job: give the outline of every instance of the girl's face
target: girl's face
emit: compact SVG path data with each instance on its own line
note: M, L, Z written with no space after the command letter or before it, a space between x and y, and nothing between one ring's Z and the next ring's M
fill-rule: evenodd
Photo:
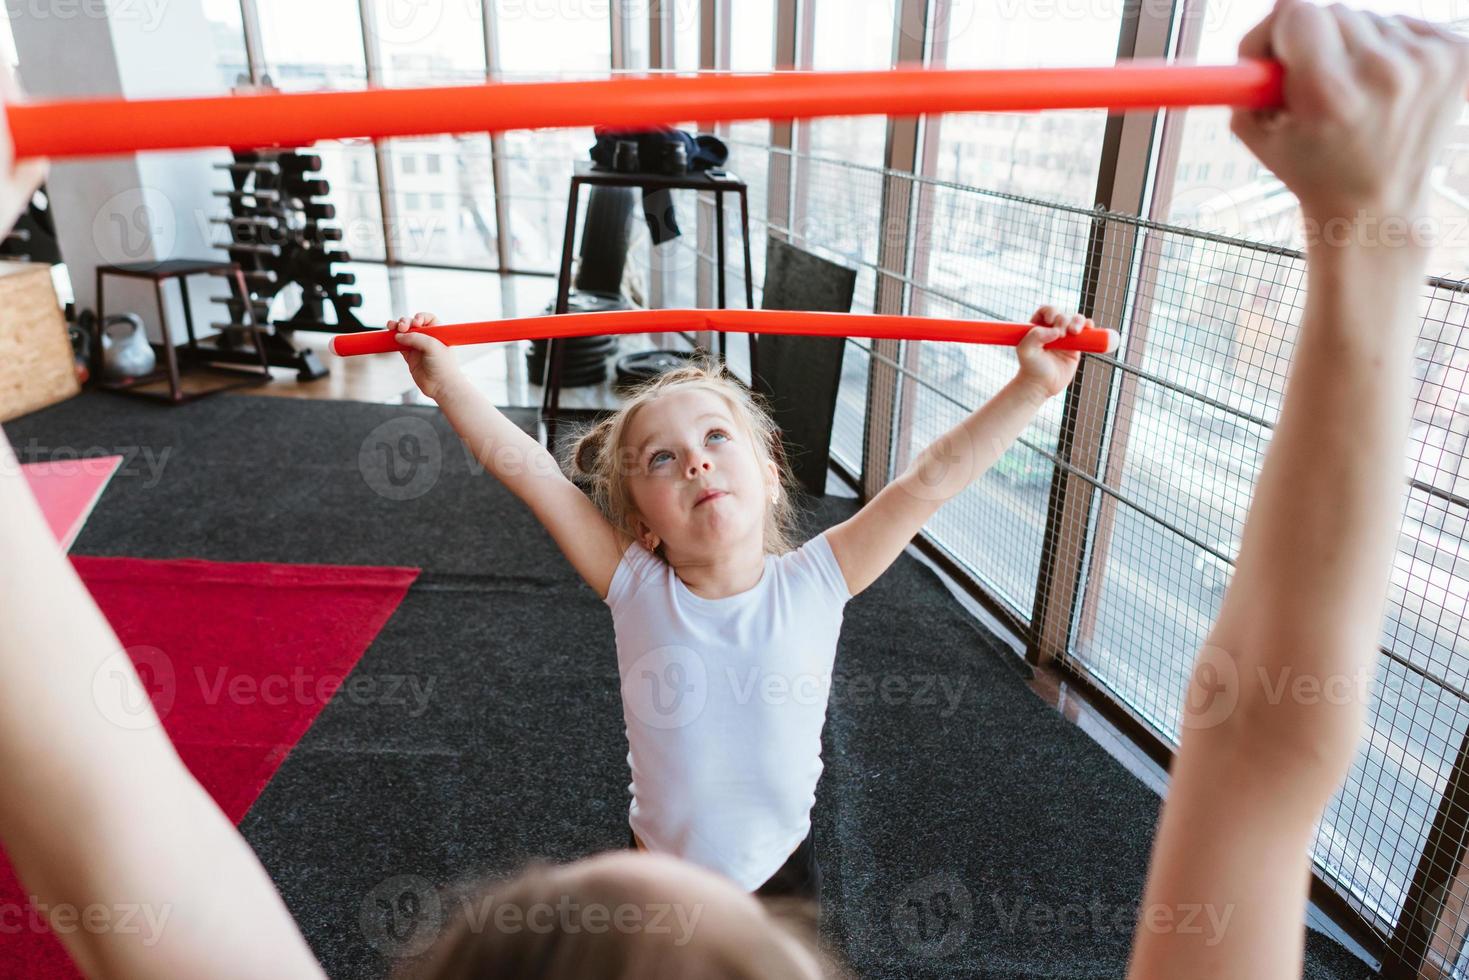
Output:
M778 485L775 462L762 461L748 433L724 397L704 389L683 389L662 395L642 407L627 428L621 458L627 468L627 485L636 511L633 523L646 547L664 543L666 557L699 558L717 554L752 538L763 548L766 510Z

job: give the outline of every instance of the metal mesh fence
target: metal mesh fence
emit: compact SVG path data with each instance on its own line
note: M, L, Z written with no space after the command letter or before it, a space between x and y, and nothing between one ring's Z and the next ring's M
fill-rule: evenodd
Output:
M858 311L872 310L880 289L900 288L902 308L916 315L1024 320L1043 302L1083 311L1124 337L1116 356L1089 356L1067 417L1057 398L996 466L938 512L925 533L1042 639L1053 622L1062 624L1060 657L1086 674L1167 743L1177 745L1186 680L1231 576L1246 513L1279 409L1304 303L1305 263L1297 251L783 150L758 142L736 142L731 166L747 176L762 171L792 178L790 221L762 229L859 270ZM1457 770L1469 756L1469 642L1463 622L1469 602L1469 464L1469 292L1462 283L1426 283L1406 499L1368 734L1311 847L1317 869L1396 956L1416 964L1428 955L1448 973L1466 976L1469 879L1461 861L1469 836L1469 774ZM885 479L980 404L1014 373L1014 352L964 345L905 343L893 358L852 337L838 407L832 454L856 471L873 417L866 388L871 367L880 363L900 378L890 460L876 460ZM895 182L905 187L913 220L901 267L885 267L880 214ZM751 199L757 239L767 209Z
M1109 413L1086 583L1070 652L1170 740L1176 741L1181 701L1195 653L1213 620L1232 567L1249 501L1279 405L1299 317L1304 264L1298 255L1167 228L1105 218L1099 233L1122 246L1108 251L1097 280L1097 306L1123 311L1124 348L1116 358L1097 359L1114 376L1113 397L1088 408Z

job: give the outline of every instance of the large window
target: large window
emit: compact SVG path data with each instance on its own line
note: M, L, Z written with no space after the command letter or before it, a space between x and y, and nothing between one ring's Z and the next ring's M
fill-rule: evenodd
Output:
M812 68L822 71L884 70L892 67L894 54L893 32L896 0L811 0L814 5L814 29L812 41ZM879 163L883 158L887 126L885 116L814 119L803 127L809 135L810 152L816 156L838 157L864 163Z
M859 310L870 312L872 308L882 206L880 177L871 170L883 166L887 132L887 117L867 116L811 120L797 130L796 201L791 218L797 240L817 244L861 268ZM814 69L824 71L878 70L892 67L895 0L812 0L815 6L812 52Z
M245 45L241 11L238 0L203 0L202 7L209 29L211 41L222 87L229 90L249 83L249 68Z
M605 76L611 65L609 6L606 0L562 0L554 5L507 0L425 3L414 0L367 0L372 28L365 40L359 0L314 0L309 5L279 0L252 0L261 31L263 64L258 67L270 83L287 92L355 88L367 85L367 46L372 47L380 84L396 87L482 83L490 63L507 82ZM494 268L499 264L496 188L489 135L469 133L387 141L382 145L383 172L379 180L379 154L369 140L347 140L317 143L348 250L357 258L385 259L382 188L391 193L394 260ZM585 157L593 139L591 130L514 132L503 138L503 185L497 188L510 209L508 251L512 268L553 272L560 256L567 186L573 161ZM222 77L233 83L247 73L239 4L235 0L205 0ZM691 35L697 51L697 32L674 31L675 46L686 53ZM495 46L493 62L486 59L487 37ZM488 32L483 18L488 9L494 18Z
M1025 322L1042 303L1075 309L1082 289L1082 261L1091 228L1089 212L1046 204L1013 200L997 192L940 183L921 183L915 190L921 204L917 236L931 236L933 246L926 277L914 291L913 305L928 316ZM929 535L961 561L1020 617L1029 619L1034 601L1054 466L1046 455L1057 447L1062 401L1053 398L1016 443L987 474L938 512L928 526ZM999 390L1015 373L1016 361L1013 349L924 342L905 358L917 377L905 383L898 440L900 467Z
M1073 656L1170 741L1179 735L1179 708L1196 651L1203 642L1233 570L1244 521L1280 404L1304 302L1304 262L1263 249L1158 231L1142 245L1143 264L1137 287L1150 296L1145 317L1134 314L1132 368L1119 379L1105 481L1095 521L1084 602L1076 626ZM1396 921L1469 721L1462 692L1469 663L1464 617L1469 585L1469 544L1465 537L1464 432L1469 431L1464 385L1466 303L1457 291L1432 289L1420 352L1420 387L1406 474L1420 481L1407 497L1370 720L1371 728L1343 788L1326 812L1312 851L1323 872L1334 877L1368 920L1389 929Z
M882 212L882 194L887 132L886 116L817 119L798 125L795 136L794 187L791 223L794 242L858 270L853 310L868 313L874 309ZM882 70L893 66L896 0L809 0L814 6L807 19L812 28L810 68L826 71ZM832 454L851 470L861 470L866 423L869 341L853 340L846 345L832 439Z
M938 152L927 171L948 180L998 191L1090 206L1095 192L1100 148L1106 117L1102 111L950 115L932 123L939 126ZM946 35L936 47L935 58L950 68L969 69L1009 67L1098 66L1114 63L1124 3L995 5L987 0L951 0Z
M671 4L672 11L671 22L673 63L670 67L682 72L697 71L700 67L701 28L700 23L700 4L684 2Z
M315 0L308 4L285 0L256 0L261 30L265 69L275 86L285 91L305 91L331 89L358 89L366 86L365 51L357 0Z
M766 238L770 230L764 221L770 213L769 196L774 185L789 193L788 156L770 151L771 123L764 121L743 121L715 127L728 138L731 150L728 168L747 182L750 213L756 306L760 305ZM776 68L775 0L743 0L725 12L728 35L728 64L717 64L718 69L740 73L767 73ZM728 207L733 198L726 200L726 295L730 306L743 306L743 256L736 210ZM706 268L713 270L715 214L711 195L700 202L699 222L708 232L700 236ZM729 347L731 368L742 377L749 378L747 346L739 337ZM702 298L707 305L716 305L712 287L709 295ZM712 274L705 281L714 282Z
M482 135L447 135L425 139L395 140L388 144L388 157L394 167L392 184L396 205L394 236L396 255L400 261L494 268L498 264L494 194L489 137Z
M391 140L385 146L393 171L388 182L394 195L395 221L391 229L396 255L400 261L452 264L494 268L497 264L494 190L488 134L445 134L423 138ZM479 4L419 4L398 0L371 0L383 84L394 87L464 85L484 82L486 71L484 22Z
M314 0L310 4L289 0L255 0L260 23L265 71L273 85L284 91L302 91L363 88L366 84L366 59L357 0ZM368 140L319 141L311 150L323 158L323 176L330 182L332 199L337 209L336 223L344 229L343 245L354 258L380 259L385 257L381 205L374 148Z
M1096 191L1106 114L1096 111L957 115L927 118L923 173L938 180L917 185L911 311L918 315L1024 321L1042 303L1075 309L1081 295L1089 220L1068 206L1090 207ZM1055 451L1060 420L1061 400L1052 400L1027 432L990 473L941 511L930 525L931 537L965 563L1022 618L1029 618L1034 601L1053 466L1043 453ZM1002 9L983 0L955 0L934 28L932 62L954 68L976 68L1107 65L1115 61L1123 4L1034 4ZM924 343L913 360L920 380L905 385L897 460L901 466L1005 383L1015 370L1013 351L956 344Z
M694 191L675 191L673 201L682 236L654 247L650 236L642 235L649 253L649 298L651 304L671 308L690 308L698 306L698 224L701 206ZM665 29L670 34L668 53L672 59L663 69L684 73L700 71L701 35L701 4L692 2L665 3L666 18ZM694 132L697 125L692 120L681 127Z
M513 0L495 0L499 74L506 81L606 76L611 67L609 4L603 0L566 0L553 4L524 3ZM586 159L594 138L590 129L510 132L505 137L508 188L503 189L509 200L512 232L510 244L511 262L516 269L556 269L561 255L568 186L574 160Z
M729 65L720 66L736 72L768 72L776 68L776 0L740 0L729 21ZM732 138L743 143L764 143L770 139L770 123L754 121L729 123L727 130Z
M1297 200L1229 131L1230 110L1206 107L1176 114L1182 129L1171 194L1160 209L1170 221L1261 242L1302 247L1303 229ZM1461 280L1469 272L1469 130L1467 117L1443 154L1431 179L1430 213L1436 221L1441 240L1429 264L1431 273ZM1272 0L1209 1L1203 14L1198 56L1201 61L1225 63L1236 58L1239 38L1271 9ZM1381 14L1431 18L1457 12L1451 0L1356 0L1350 5Z

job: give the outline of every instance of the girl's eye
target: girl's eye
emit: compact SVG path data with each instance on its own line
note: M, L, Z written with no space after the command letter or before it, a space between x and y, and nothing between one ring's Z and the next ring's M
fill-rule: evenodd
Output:
M670 451L666 450L660 450L653 453L649 459L649 467L656 466L667 459L672 459L674 454ZM723 441L728 441L730 437L724 430L718 429L711 430L706 437L706 443L716 438Z

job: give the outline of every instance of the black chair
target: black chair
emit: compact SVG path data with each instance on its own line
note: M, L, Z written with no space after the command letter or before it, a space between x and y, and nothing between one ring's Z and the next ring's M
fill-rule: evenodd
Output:
M845 338L762 335L752 339L752 361L756 366L753 388L768 400L774 420L781 429L783 450L802 489L814 497L824 496L834 416L841 376ZM852 308L857 271L808 253L781 240L770 238L767 243L762 309L847 313Z

